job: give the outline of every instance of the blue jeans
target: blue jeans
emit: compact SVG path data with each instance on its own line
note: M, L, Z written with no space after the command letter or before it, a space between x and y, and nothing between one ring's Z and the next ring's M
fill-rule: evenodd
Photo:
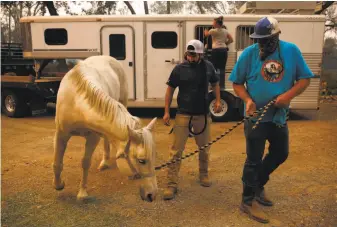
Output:
M260 123L253 131L252 127L254 124L250 121L246 121L244 127L244 131L246 139L246 151L247 157L244 165L242 178L243 184L243 198L244 202L250 202L254 197L256 188L262 188L268 182L270 174L277 169L279 165L283 163L287 159L289 151L289 135L288 126L279 127L275 124L271 122ZM269 144L268 153L262 160L265 148L265 144L268 139Z

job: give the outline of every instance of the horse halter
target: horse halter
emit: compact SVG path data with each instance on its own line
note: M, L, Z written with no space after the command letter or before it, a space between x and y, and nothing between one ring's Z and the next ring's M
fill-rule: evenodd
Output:
M153 173L147 174L141 174L133 164L130 159L130 155L129 154L130 150L130 146L131 140L128 140L127 144L124 151L121 155L120 154L116 160L117 164L117 165L119 169L123 174L128 176L130 180L131 179L134 180L143 178L155 176L154 175ZM123 158L124 160L125 161L121 162Z

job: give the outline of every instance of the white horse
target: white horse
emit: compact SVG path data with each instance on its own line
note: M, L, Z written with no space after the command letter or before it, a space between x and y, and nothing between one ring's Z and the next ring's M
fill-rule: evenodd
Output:
M110 146L117 148L116 157L117 166L122 173L134 178L142 179L140 186L140 195L143 200L150 201L154 200L158 189L154 166L155 162L155 145L152 134L153 128L155 124L156 118L151 121L146 127L141 128L140 120L129 113L126 108L128 97L128 86L125 73L120 63L114 58L107 56L94 56L81 61L71 70L65 75L61 82L57 97L56 114L55 118L56 130L54 141L54 160L53 164L54 174L54 178L53 183L56 190L62 190L65 185L61 178L61 173L63 169L63 159L67 144L71 136L81 136L86 138L85 151L82 161L83 174L77 199L81 200L85 200L90 198L86 190L88 177L88 169L90 168L92 155L101 138L104 137L104 150L103 159L98 168L102 170L109 167L110 151Z

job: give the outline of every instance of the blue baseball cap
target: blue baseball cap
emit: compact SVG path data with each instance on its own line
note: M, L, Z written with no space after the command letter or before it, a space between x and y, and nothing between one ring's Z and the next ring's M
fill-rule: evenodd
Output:
M275 18L271 17L264 17L257 22L255 26L255 32L250 35L250 38L260 39L261 38L267 38L275 35L279 33L281 33L278 22Z

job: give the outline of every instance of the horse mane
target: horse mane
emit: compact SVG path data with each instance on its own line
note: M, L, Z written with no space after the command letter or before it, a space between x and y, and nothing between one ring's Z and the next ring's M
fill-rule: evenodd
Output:
M98 114L103 117L107 119L107 123L112 123L113 126L116 127L116 132L123 135L127 134L127 126L133 129L137 129L141 127L140 119L130 114L125 106L116 100L111 97L99 87L87 79L85 75L87 71L92 71L94 70L98 73L96 69L90 67L90 70L85 70L82 68L86 68L85 62L82 61L73 68L69 78L73 83L76 88L76 93L79 95L83 95L84 99L88 102L89 106ZM120 70L117 71L120 72Z
M150 154L154 155L153 151L155 151L154 147L152 147L156 145L153 142L153 137L151 133L148 129L144 128L142 131L142 135L144 143L144 145L146 153L146 157L148 160L152 158L151 156L150 158Z

